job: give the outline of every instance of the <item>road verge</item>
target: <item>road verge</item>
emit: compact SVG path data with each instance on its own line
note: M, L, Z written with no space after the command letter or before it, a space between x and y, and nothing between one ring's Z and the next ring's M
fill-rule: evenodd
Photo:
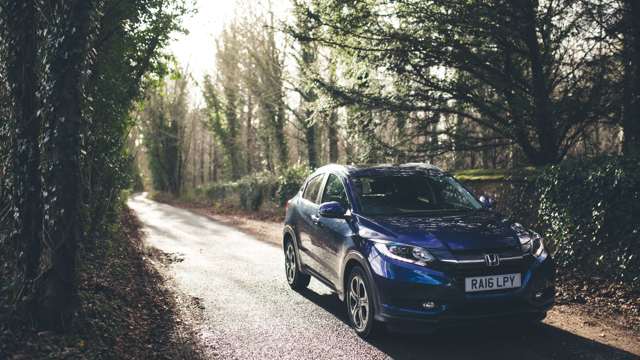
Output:
M201 358L199 348L188 322L182 320L181 307L163 277L151 263L148 250L143 248L139 220L127 207L122 214L118 228L110 239L100 242L86 255L81 266L78 293L79 309L70 333L64 334L37 331L17 319L7 324L0 325L0 357L14 360L51 358L74 359L195 359Z

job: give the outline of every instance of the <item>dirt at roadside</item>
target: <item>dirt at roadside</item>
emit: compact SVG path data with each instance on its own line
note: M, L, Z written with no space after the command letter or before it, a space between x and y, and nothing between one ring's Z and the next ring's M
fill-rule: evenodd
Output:
M557 327L593 341L623 349L640 356L640 296L614 285L604 283L602 289L598 290L596 285L586 288L586 280L579 281L575 279L559 278L557 299L558 303L549 313L545 323ZM171 203L172 205L184 208L224 224L234 227L263 241L279 246L281 245L282 225L281 221L265 220L252 218L251 214L234 213L230 214L219 214L210 208L194 206L190 204Z
M84 258L78 286L79 307L72 331L66 334L37 331L24 324L17 323L13 326L0 325L0 359L22 360L31 359L202 359L200 344L196 343L191 325L184 313L189 312L175 292L151 263L157 257L143 248L139 223L136 216L128 209L124 209L121 219L121 228L114 238Z

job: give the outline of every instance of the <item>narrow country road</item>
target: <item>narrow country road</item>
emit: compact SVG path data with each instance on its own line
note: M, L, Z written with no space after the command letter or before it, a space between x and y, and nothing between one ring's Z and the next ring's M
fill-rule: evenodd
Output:
M342 303L323 286L313 280L309 291L297 293L289 289L284 276L283 254L279 247L256 239L239 231L188 211L152 201L138 194L129 201L129 205L137 214L144 225L145 243L182 260L170 264L169 271L179 289L190 296L199 298L203 313L202 325L198 330L211 358L262 359L478 359L637 359L640 353L634 339L625 346L608 345L603 341L594 341L547 323L533 326L523 331L499 330L492 327L450 330L430 336L395 334L388 335L382 340L367 342L357 337L347 325Z

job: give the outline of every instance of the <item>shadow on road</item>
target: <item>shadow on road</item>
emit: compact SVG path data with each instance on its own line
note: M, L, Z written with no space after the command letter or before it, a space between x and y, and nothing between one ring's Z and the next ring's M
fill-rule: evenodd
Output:
M582 337L559 328L542 323L531 325L528 329L506 324L492 323L485 326L480 325L442 330L431 335L388 333L368 342L394 359L428 359L432 360L445 359L449 360L458 359L515 359L519 360L534 359L638 359L637 356L626 351ZM334 315L344 323L348 321L343 303L333 294L319 294L311 290L300 291L302 296Z

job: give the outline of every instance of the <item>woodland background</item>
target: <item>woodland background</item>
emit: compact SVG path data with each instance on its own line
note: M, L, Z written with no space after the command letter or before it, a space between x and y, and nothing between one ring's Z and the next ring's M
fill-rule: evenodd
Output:
M250 212L279 210L312 169L325 164L431 162L453 173L476 190L499 197L499 209L545 234L561 268L577 275L597 275L636 288L640 282L638 239L640 232L640 30L640 3L632 0L524 0L510 1L324 0L292 1L292 13L284 20L275 19L266 2L243 2L244 10L230 20L217 42L210 75L196 80L163 49L191 9L184 0L21 0L0 0L0 274L0 317L6 325L26 323L40 329L68 331L77 315L79 280L92 259L108 255L119 229L124 202L131 190L151 189L157 193L223 207L238 207Z

